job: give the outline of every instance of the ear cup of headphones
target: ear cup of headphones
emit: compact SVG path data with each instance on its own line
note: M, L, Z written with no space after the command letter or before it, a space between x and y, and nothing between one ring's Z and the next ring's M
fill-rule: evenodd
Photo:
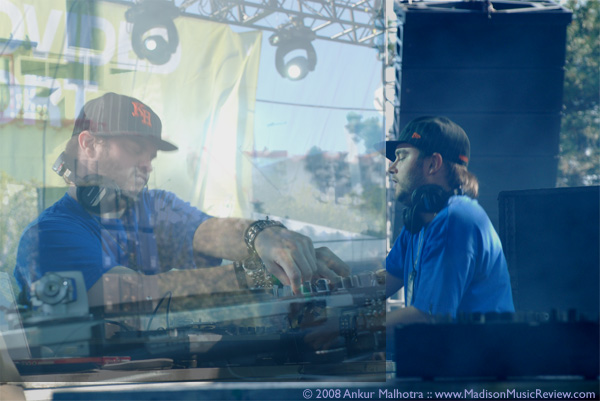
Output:
M93 174L85 177L77 183L77 198L80 203L88 211L98 214L102 211L112 210L112 204L116 210L121 198L121 191L117 184L112 179L99 175Z
M422 226L422 223L420 223L420 219L415 215L414 211L414 207L406 207L403 211L403 220L405 229L409 231L410 233L414 234L418 232ZM417 217L417 219L414 218Z
M411 199L412 206L404 209L403 215L405 228L410 232L414 234L420 231L424 223L421 218L420 213L436 213L442 210L446 205L451 195L440 186L432 184L428 184L419 187L412 192Z
M424 213L436 213L445 207L451 194L447 192L440 186L432 184L429 184L418 187L413 193L411 197L412 205L416 207L416 211Z

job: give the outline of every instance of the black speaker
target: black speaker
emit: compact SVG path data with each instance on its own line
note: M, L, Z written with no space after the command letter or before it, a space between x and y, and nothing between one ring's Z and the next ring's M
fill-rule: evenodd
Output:
M554 310L561 312L575 311L579 314L591 319L598 319L600 298L600 186L565 188L501 192L499 197L500 219L500 235L508 265L516 311L550 313Z
M396 371L397 377L407 377L428 379L449 378L485 378L489 380L543 376L581 376L590 380L597 380L599 369L599 329L598 322L507 322L500 321L491 323L466 323L418 324L399 326L395 328Z
M558 150L562 101L566 36L566 28L571 19L571 12L550 1L493 1L434 2L430 1L397 4L396 12L400 21L398 33L396 69L396 100L394 130L396 136L411 119L424 115L446 115L465 129L471 141L471 160L469 168L480 180L480 202L497 228L498 224L497 196L501 190L510 190L554 187L556 182Z

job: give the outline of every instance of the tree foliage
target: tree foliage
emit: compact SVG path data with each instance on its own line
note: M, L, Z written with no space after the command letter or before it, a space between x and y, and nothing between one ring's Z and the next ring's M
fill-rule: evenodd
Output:
M31 182L23 183L17 181L9 176L4 172L0 172L0 271L7 272L12 279L12 273L15 266L17 249L21 234L25 228L37 215L38 211L37 207L38 197L35 183ZM15 283L13 279L13 287Z
M359 167L361 174L361 180L362 190L360 194L361 201L360 208L362 212L371 213L381 213L385 208L385 166L383 157L381 162L371 157L359 158ZM345 126L349 133L353 134L353 140L357 143L363 142L366 149L371 151L378 148L384 137L384 130L380 118L374 117L365 119L359 114L352 112L346 116L347 120L347 125Z
M347 119L347 124L345 127L349 133L353 134L353 140L357 143L364 140L365 149L373 149L375 145L383 140L384 136L380 118L376 117L371 117L364 120L362 115L351 111L346 117Z
M346 161L347 153L343 153L332 155L322 151L318 146L313 146L308 153L305 160L305 170L311 174L311 180L319 190L324 194L331 190L334 194L335 203L338 203L339 199L348 194L352 189L349 166L348 162Z
M565 68L564 99L560 144L560 153L558 177L558 186L600 185L600 25L600 2L596 0L567 0L565 6L573 11L573 20L567 29L567 42Z

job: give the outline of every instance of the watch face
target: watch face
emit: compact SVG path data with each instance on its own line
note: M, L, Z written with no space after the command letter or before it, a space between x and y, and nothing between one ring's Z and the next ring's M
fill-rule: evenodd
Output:
M259 270L263 268L263 264L260 258L256 255L246 259L243 263L243 268L246 270L251 271L255 271Z

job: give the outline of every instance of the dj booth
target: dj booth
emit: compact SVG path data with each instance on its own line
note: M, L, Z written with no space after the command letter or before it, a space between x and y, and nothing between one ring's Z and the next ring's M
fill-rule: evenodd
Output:
M517 191L501 194L501 235L509 265L517 310L515 314L462 314L452 321L385 328L385 282L374 268L354 268L353 275L333 284L322 280L303 284L301 293L293 294L289 287L277 285L267 289L250 290L237 287L234 271L222 266L200 281L196 271L174 271L156 276L124 274L104 275L101 283L86 296L82 278L75 272L59 272L38 282L36 313L6 313L12 329L1 331L8 343L22 345L18 356L12 356L28 392L52 392L46 399L276 399L280 400L365 398L376 399L431 398L536 398L561 399L574 392L588 399L599 399L599 389L598 259L598 225L589 224L589 216L598 216L598 187L583 190ZM581 286L553 289L572 260L569 249L580 249L572 270ZM574 243L567 239L551 247L554 236L571 232L558 224L567 221L579 228ZM542 277L532 258L532 248L544 265L562 265L556 269L544 268ZM537 210L556 218L531 220ZM27 335L20 343L19 333Z
M226 368L229 373L234 368L254 367L248 377L272 377L275 372L283 378L296 377L300 368L305 374L318 376L325 365L327 373L338 376L358 374L371 380L374 375L384 380L385 371L383 358L377 356L385 353L385 277L374 272L363 272L332 283L322 280L301 285L301 294L293 294L289 287L274 285L271 289L227 289L227 268L222 266L214 269L220 283L213 286L210 280L199 280L199 271L174 271L154 276L135 274L106 274L101 283L86 295L81 273L72 271L48 274L34 285L33 308L17 316L24 332L30 357L16 359L15 364L23 376L51 373L61 374L99 369L106 370L149 368L164 369ZM248 373L219 374L224 378L246 377Z
M240 290L198 294L199 283L192 281L193 272L171 271L163 281L151 276L107 275L101 287L104 304L77 305L75 298L78 283L77 275L66 273L43 282L46 315L22 316L24 331L28 333L30 358L15 361L30 396L58 400L156 399L258 399L271 400L332 399L369 399L454 398L461 394L461 398L530 398L545 394L548 398L561 399L563 394L580 393L591 399L600 395L598 388L598 323L568 313L496 315L492 314L460 316L453 322L397 326L386 344L385 319L385 285L378 273L366 271L349 277L330 287L320 283L302 285L302 294L292 294L289 288L281 286L259 290ZM385 359L386 349L394 348L392 359ZM178 291L164 291L167 283Z

